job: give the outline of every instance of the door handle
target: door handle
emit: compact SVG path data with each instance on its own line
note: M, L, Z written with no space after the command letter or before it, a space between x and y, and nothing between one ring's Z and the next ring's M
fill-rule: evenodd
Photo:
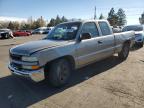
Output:
M98 44L102 44L103 42L99 40L98 43Z

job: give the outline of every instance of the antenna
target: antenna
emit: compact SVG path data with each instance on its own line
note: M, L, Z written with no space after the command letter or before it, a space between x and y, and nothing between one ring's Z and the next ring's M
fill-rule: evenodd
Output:
M97 18L96 13L96 7L95 5L94 16L94 20Z

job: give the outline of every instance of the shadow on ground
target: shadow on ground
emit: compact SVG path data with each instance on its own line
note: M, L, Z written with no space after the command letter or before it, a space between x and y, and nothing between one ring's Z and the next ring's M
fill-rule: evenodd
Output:
M74 72L70 81L66 86L58 89L59 88L53 88L49 86L46 82L37 83L33 83L23 78L19 78L15 76L9 76L1 78L0 79L0 107L3 108L22 108L27 107L31 105L49 97L63 91L68 88L80 83L86 80L86 77L90 78L96 75L106 71L121 63L122 61L119 60L117 56L113 56L109 58L99 62L93 64L78 70Z

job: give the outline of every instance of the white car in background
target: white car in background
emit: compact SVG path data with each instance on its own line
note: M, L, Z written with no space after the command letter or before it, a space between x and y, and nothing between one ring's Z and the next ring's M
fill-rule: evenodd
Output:
M3 39L14 38L13 36L13 32L9 29L0 29L0 39Z
M38 28L32 31L32 34L48 34L52 29L52 27L41 27L39 28Z
M144 27L141 25L128 25L130 26L126 26L122 29L123 33L125 31L135 31L135 45L140 45L138 46L143 47L144 41Z

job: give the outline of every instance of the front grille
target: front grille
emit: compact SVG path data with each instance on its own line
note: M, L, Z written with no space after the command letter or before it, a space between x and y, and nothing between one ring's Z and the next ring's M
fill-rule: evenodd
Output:
M22 65L14 63L11 63L11 66L17 70L22 70Z
M10 54L11 59L19 61L21 61L22 57L23 56L12 54Z

